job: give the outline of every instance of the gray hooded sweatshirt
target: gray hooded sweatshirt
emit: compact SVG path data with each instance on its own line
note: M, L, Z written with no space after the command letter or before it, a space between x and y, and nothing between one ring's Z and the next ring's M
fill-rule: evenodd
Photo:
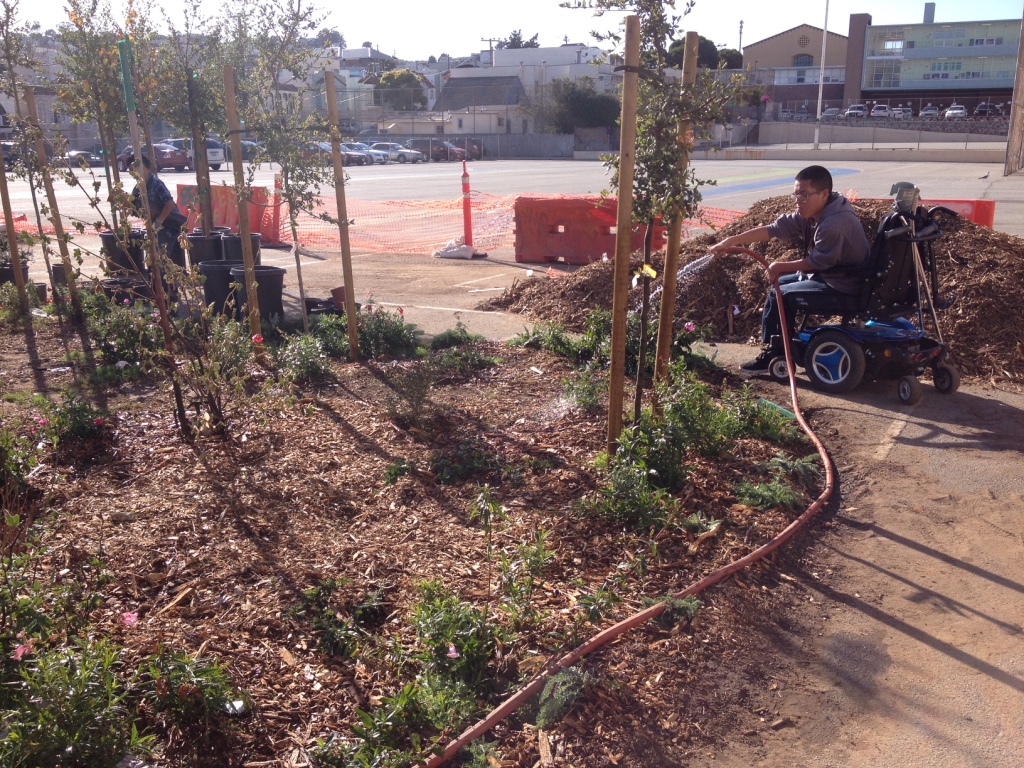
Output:
M832 288L845 294L858 294L864 279L847 274L829 275L827 270L836 267L853 269L865 266L868 259L870 249L861 224L850 202L843 196L833 192L821 213L819 222L802 217L796 213L782 215L767 228L770 236L803 243L805 256L821 279Z

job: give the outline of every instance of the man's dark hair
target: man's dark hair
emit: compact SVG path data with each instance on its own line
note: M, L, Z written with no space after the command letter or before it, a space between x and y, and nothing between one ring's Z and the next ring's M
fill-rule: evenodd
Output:
M153 163L147 156L143 155L141 157L142 164L148 169L153 171ZM137 164L138 160L133 160L133 164Z
M795 181L806 181L811 183L818 190L827 190L830 195L833 189L833 180L831 174L825 167L818 165L812 165L801 170L795 177Z

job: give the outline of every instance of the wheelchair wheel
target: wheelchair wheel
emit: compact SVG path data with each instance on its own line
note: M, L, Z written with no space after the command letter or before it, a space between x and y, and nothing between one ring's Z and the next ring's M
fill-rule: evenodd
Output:
M804 355L804 366L811 383L815 388L828 393L837 394L848 392L859 384L865 373L866 361L863 349L857 342L841 331L827 330L813 336Z
M923 393L923 388L919 380L915 376L909 375L899 378L897 391L900 402L906 405L913 405L921 400Z
M785 356L779 356L772 359L769 364L769 374L770 378L777 382L784 383L788 383L789 378L788 373L788 368Z
M951 394L959 389L960 382L960 375L959 370L955 367L946 363L939 363L933 367L933 383L937 391L943 394Z

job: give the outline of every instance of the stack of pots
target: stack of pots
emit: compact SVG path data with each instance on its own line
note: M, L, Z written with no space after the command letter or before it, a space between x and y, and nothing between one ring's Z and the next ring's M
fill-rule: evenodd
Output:
M125 240L120 240L119 234L109 230L99 232L106 264L106 270L111 277L124 276L137 276L145 274L145 262L143 246L147 232L140 228L133 228L129 237Z
M204 277L204 299L207 305L212 305L216 313L230 315L237 319L244 317L242 310L246 300L245 273L240 234L231 234L229 228L216 228L210 236L204 237L198 228L189 238L193 263L198 262L199 273ZM251 239L257 282L257 296L261 317L268 320L276 314L279 320L283 315L283 277L286 270L275 267L263 267L260 263L260 233L252 233Z

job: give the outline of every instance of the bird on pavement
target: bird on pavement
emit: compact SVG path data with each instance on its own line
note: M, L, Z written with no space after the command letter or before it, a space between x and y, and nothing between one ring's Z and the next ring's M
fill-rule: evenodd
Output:
M978 178L981 180L983 180L989 178L989 172L987 172L982 176Z

